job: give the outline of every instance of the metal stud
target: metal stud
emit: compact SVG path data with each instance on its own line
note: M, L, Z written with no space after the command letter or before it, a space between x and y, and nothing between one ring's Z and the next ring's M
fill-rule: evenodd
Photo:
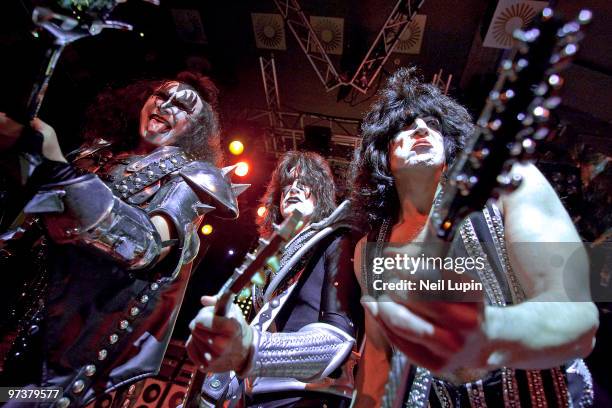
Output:
M71 403L70 399L66 397L62 397L57 401L56 406L59 408L67 408L70 404Z
M114 333L109 336L109 340L110 344L114 344L118 341L119 337L116 333Z
M108 355L108 351L106 349L102 349L98 351L98 360L100 360L101 361L106 359Z
M146 304L148 302L149 298L147 295L143 295L140 300L140 301L142 304Z
M132 307L130 310L130 314L131 316L135 316L139 314L140 313L140 309L137 307Z
M78 394L82 392L85 387L85 384L83 380L76 380L72 386L72 392L76 394Z
M121 320L119 324L120 329L124 330L128 328L129 326L129 322L126 320Z
M84 372L85 376L90 377L94 375L96 371L96 366L92 364L86 366Z
M155 290L154 291L158 289L159 287L159 285L155 282L150 285L151 290Z

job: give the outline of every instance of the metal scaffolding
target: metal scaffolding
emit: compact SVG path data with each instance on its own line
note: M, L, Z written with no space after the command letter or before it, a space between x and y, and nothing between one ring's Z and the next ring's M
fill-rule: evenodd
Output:
M391 54L401 35L425 0L399 0L381 29L365 57L350 80L340 75L336 69L311 26L308 18L302 10L298 0L273 0L280 13L323 84L328 92L342 85L350 86L362 93L366 93Z
M283 18L303 51L313 67L317 75L325 87L328 92L345 83L340 76L311 26L308 18L302 10L297 0L273 0Z

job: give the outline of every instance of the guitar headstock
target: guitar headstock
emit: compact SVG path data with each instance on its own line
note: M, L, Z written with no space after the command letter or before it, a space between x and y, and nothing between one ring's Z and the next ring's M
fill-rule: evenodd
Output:
M80 19L84 18L95 19L99 19L103 20L107 18L116 6L127 1L128 0L56 0L57 5L61 8L69 12L76 18ZM160 4L160 0L143 0L158 6Z
M116 6L128 0L57 0L55 7L48 8L39 6L34 9L32 16L32 20L39 28L48 32L54 37L57 44L65 45L87 36L97 35L104 29L116 29L130 31L134 28L129 24L123 22L108 19ZM160 0L143 0L158 6Z
M535 150L537 142L546 138L549 134L547 123L551 113L561 102L559 93L564 81L558 73L566 67L578 51L579 43L583 37L582 27L591 21L591 11L583 10L575 20L565 23L548 8L544 8L541 14L539 23L532 29L514 31L514 37L517 43L510 56L501 62L497 81L477 122L475 131L466 148L459 156L449 172L448 182L444 189L440 205L432 215L437 235L447 241L451 240L458 224L470 213L482 209L489 198L497 196L503 191L512 191L520 185L520 178L510 176L510 170L515 162L529 160Z
M232 275L225 283L217 294L216 313L223 315L228 309L230 301L235 295L243 298L250 295L250 290L245 290L250 283L259 284L263 284L263 278L260 274L264 264L273 269L279 269L279 263L275 256L285 243L289 241L297 231L301 228L303 216L300 211L296 210L279 225L275 225L272 233L266 238L259 238L259 245L255 250L247 254L242 264L235 269Z

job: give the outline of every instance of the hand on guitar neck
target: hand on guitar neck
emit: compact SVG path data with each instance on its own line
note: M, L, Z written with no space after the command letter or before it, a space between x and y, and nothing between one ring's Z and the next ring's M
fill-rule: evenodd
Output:
M204 307L190 323L191 334L186 344L188 355L201 371L212 372L220 372L233 371L240 373L245 371L253 337L252 329L246 321L239 307L235 303L230 303L229 312L224 315L216 314L215 306L217 301L216 297L210 296L204 296L200 299Z

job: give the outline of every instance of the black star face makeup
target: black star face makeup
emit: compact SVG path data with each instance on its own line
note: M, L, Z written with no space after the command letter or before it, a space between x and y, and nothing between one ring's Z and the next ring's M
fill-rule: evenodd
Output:
M141 111L140 118L140 135L145 143L155 146L163 146L175 144L178 139L188 130L195 119L203 110L203 102L199 95L191 88L177 81L168 81L158 88L146 101Z

